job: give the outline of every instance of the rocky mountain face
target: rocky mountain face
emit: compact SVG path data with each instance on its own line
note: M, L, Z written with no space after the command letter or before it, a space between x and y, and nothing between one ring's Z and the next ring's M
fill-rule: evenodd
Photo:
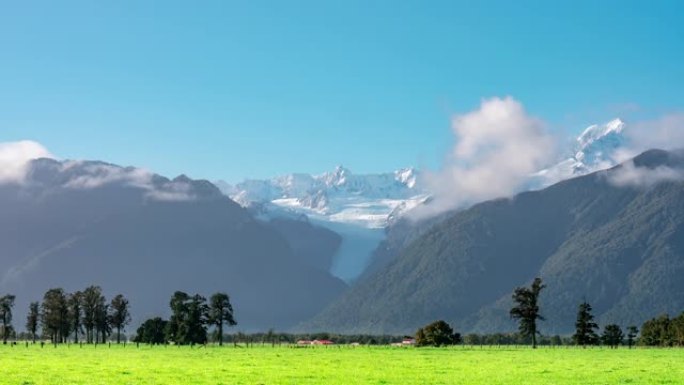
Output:
M343 223L348 223L370 228L384 228L391 213L410 208L424 198L426 192L419 182L420 175L418 171L410 168L398 170L392 173L358 175L339 165L334 171L318 175L302 174L290 174L267 180L247 180L234 186L221 182L217 183L224 193L243 206L252 208L263 215L272 216L295 214L304 214L315 219Z
M0 292L10 292L17 295L16 319L21 320L29 302L39 300L47 289L58 286L72 292L92 284L101 285L109 297L121 292L130 299L136 323L147 316L168 314L168 300L175 289L208 295L219 290L231 294L241 330L288 327L310 317L346 289L346 284L328 273L327 268L340 241L335 234L307 223L284 221L272 224L255 219L248 211L224 195L211 183L181 176L172 180L134 168L124 168L101 162L81 162L38 159L29 164L26 176L21 183L0 183L0 267Z
M386 261L394 257L405 244L445 214L415 223L406 218L412 209L430 202L431 191L419 170L407 168L381 174L355 174L341 166L332 171L318 175L302 174L290 174L266 180L247 180L233 186L221 181L216 183L224 193L259 217L268 221L274 218L296 218L307 217L311 222L335 232L341 236L340 246L334 256L330 272L351 283L367 270L373 270ZM559 155L558 162L530 176L524 188L531 190L542 188L562 180L583 175L617 165L616 153L628 144L625 125L619 118L607 123L588 127Z
M638 324L648 318L664 312L677 313L684 307L684 229L684 157L683 153L653 150L617 167L564 181L539 191L525 192L512 198L485 202L452 214L423 231L380 268L363 275L349 291L311 321L300 326L307 330L325 330L341 332L410 333L420 326L436 319L445 319L464 332L514 331L516 326L509 318L510 298L514 287L529 284L534 277L541 276L548 286L541 296L542 311L547 320L540 325L543 333L568 333L572 330L577 304L584 298L593 305L600 323L613 322L623 325Z

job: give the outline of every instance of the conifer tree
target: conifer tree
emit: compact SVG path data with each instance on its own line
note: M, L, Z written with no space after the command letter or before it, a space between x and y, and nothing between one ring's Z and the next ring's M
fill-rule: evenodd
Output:
M510 317L519 320L519 331L522 336L531 338L533 348L537 348L537 335L539 334L537 326L537 320L544 320L544 317L540 315L538 301L540 293L546 286L542 284L541 278L535 278L530 288L524 287L520 287L516 289L513 295L513 299L516 304L510 311Z
M576 331L572 338L575 343L576 344L584 347L588 345L597 345L599 338L595 331L599 327L594 321L594 317L592 313L592 308L590 304L585 301L579 305L577 316L577 320L575 324L576 328Z
M619 325L615 324L609 324L604 327L604 331L601 337L603 344L612 348L616 348L622 343L624 338L624 334L622 330Z

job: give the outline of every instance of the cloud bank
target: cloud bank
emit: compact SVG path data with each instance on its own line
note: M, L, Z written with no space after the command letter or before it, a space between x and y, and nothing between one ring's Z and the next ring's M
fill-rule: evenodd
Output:
M93 189L102 187L106 185L115 183L144 190L146 198L159 201L189 201L197 198L192 187L188 182L175 180L163 182L159 180L155 181L155 174L143 169L131 167L124 167L98 162L76 161L66 161L61 166L61 172L67 172L77 169L77 175L66 182L62 187L73 189Z
M684 180L684 169L679 169L665 166L661 166L654 168L640 167L636 167L633 161L628 161L619 168L610 173L608 177L609 182L619 187L624 187L628 186L635 187L649 187L661 182L670 181L675 181Z
M556 143L553 137L549 134L543 121L528 114L520 103L511 97L484 99L478 109L452 118L452 128L456 142L444 167L439 172L425 172L424 180L429 188L434 193L432 203L420 207L413 213L415 218L427 217L442 212L489 199L509 196L519 191L532 174L548 164L555 154Z
M657 148L658 149L669 150L680 149L684 147L684 113L671 113L654 120L636 122L627 132L633 150L641 152L645 150Z
M616 152L615 157L619 162L625 162L622 166L611 173L608 178L609 182L617 186L623 187L627 186L634 187L649 187L661 182L684 180L684 169L665 166L660 166L655 168L637 167L631 159L643 152L650 149L673 150L684 150L684 113L670 113L656 119L636 122L632 124L626 132L629 142L627 147Z
M39 158L53 158L52 154L43 146L36 142L28 140L22 141L0 143L0 183L22 183L25 179L30 161Z
M110 184L116 183L145 190L145 197L152 200L163 201L189 201L197 198L190 184L184 181L171 181L163 182L159 180L155 181L155 174L146 170L132 167L121 167L100 162L93 162L69 160L59 162L57 172L64 173L70 176L60 187L72 189L94 189ZM34 141L25 140L21 141L0 143L0 184L7 183L22 185L26 183L31 161L40 158L56 159L43 145Z

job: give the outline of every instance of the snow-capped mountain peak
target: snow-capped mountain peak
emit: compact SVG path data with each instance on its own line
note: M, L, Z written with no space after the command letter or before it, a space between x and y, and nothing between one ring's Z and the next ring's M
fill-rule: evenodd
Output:
M225 193L242 205L248 207L259 207L261 211L274 211L282 214L283 210L305 214L311 217L318 217L322 220L357 224L364 227L379 228L386 226L389 215L402 207L410 208L414 206L413 201L417 202L425 198L426 193L421 187L419 181L419 171L413 168L400 169L391 173L369 174L354 174L348 169L338 165L334 170L317 175L305 174L289 174L266 180L247 180L234 186L219 182Z
M416 186L418 175L417 170L413 168L405 168L394 171L394 174L397 181L405 185L410 188L414 188Z
M319 177L327 187L340 186L344 185L347 181L348 177L351 176L351 171L340 165L338 165L333 172L327 172L319 176Z
M594 170L614 164L612 157L616 150L624 146L626 142L626 138L623 133L625 128L625 123L620 119L615 119L602 125L593 125L588 127L577 139L577 144L575 156L576 160L589 170Z
M625 123L619 118L618 118L602 125L595 124L587 127L577 139L578 144L582 147L585 147L612 134L615 135L620 135L625 127Z
M617 151L628 144L628 139L626 135L626 124L619 118L603 124L590 125L578 136L565 157L553 166L542 170L535 174L530 186L534 188L544 187L559 181L614 166L618 163L614 157Z

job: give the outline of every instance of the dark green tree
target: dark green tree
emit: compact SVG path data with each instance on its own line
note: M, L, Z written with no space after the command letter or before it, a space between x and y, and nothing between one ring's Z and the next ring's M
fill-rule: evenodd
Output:
M97 339L96 335L96 330L98 314L98 309L104 306L105 300L100 287L98 286L88 286L83 292L83 325L85 329L87 343L93 343Z
M125 326L129 324L131 320L129 308L129 302L123 295L119 294L112 299L109 309L110 309L110 318L112 327L117 330L117 344L120 343L120 339L121 333L125 328Z
M684 312L677 317L673 318L670 323L670 327L669 329L670 335L672 342L675 346L684 346Z
M68 296L68 302L70 326L71 332L73 333L74 343L79 343L79 336L83 331L83 327L82 323L83 319L83 311L82 307L83 301L83 292L78 291Z
M99 339L103 344L107 342L107 337L111 334L112 328L111 320L109 314L109 304L105 303L106 299L103 296L101 301L96 308L95 313L95 319L96 339L100 338Z
M190 298L187 293L180 291L176 291L173 295L169 303L172 314L168 322L166 333L167 333L167 339L177 344L181 344L186 339L187 331L187 322L186 320L188 312L187 306Z
M145 320L137 330L137 333L134 341L155 345L156 344L164 344L167 342L166 337L166 331L168 323L169 322L159 317Z
M12 321L12 309L14 305L16 296L8 294L0 297L0 333L2 337L3 344L7 344L8 339L10 336L13 330L11 325Z
M636 339L638 335L638 329L637 327L632 325L627 328L627 342L628 346L630 349L634 346Z
M172 315L167 329L168 335L168 339L173 341L178 344L187 344L206 343L207 339L207 330L206 326L208 322L209 307L206 302L206 298L198 294L191 297L186 293L177 290L172 297L170 304Z
M40 306L39 302L31 302L29 306L29 311L27 315L26 328L27 332L30 333L33 343L35 343L38 329L40 320Z
M54 288L47 291L44 296L41 307L41 317L43 331L48 334L54 344L65 342L69 332L69 319L67 297L62 288Z
M223 345L223 325L233 326L237 325L234 316L234 312L228 294L224 293L215 293L210 298L208 318L209 322L216 327L219 345Z
M196 294L190 298L187 309L188 309L188 315L186 319L187 323L187 331L188 333L185 340L185 343L190 344L203 344L207 342L207 330L209 306L207 304L206 298L198 294Z
M533 348L537 348L537 335L540 334L537 327L537 320L545 320L540 314L538 302L540 293L546 286L542 284L541 278L535 278L530 288L524 287L520 287L516 289L513 295L513 299L516 304L510 311L511 318L519 320L519 331L522 336L531 338Z
M672 337L670 327L671 320L667 314L665 314L647 321L642 325L640 343L647 346L672 346Z
M599 326L594 322L594 318L591 305L585 301L579 305L575 327L576 325L576 331L572 338L575 344L580 346L595 345L599 343L599 338L595 331Z
M457 344L461 342L461 336L459 333L455 333L453 329L449 324L442 320L438 320L420 329L416 333L416 346L434 346L438 347L440 346Z
M619 325L615 324L609 324L604 327L604 331L601 337L603 344L612 348L616 348L621 345L624 339L624 334L622 330Z

